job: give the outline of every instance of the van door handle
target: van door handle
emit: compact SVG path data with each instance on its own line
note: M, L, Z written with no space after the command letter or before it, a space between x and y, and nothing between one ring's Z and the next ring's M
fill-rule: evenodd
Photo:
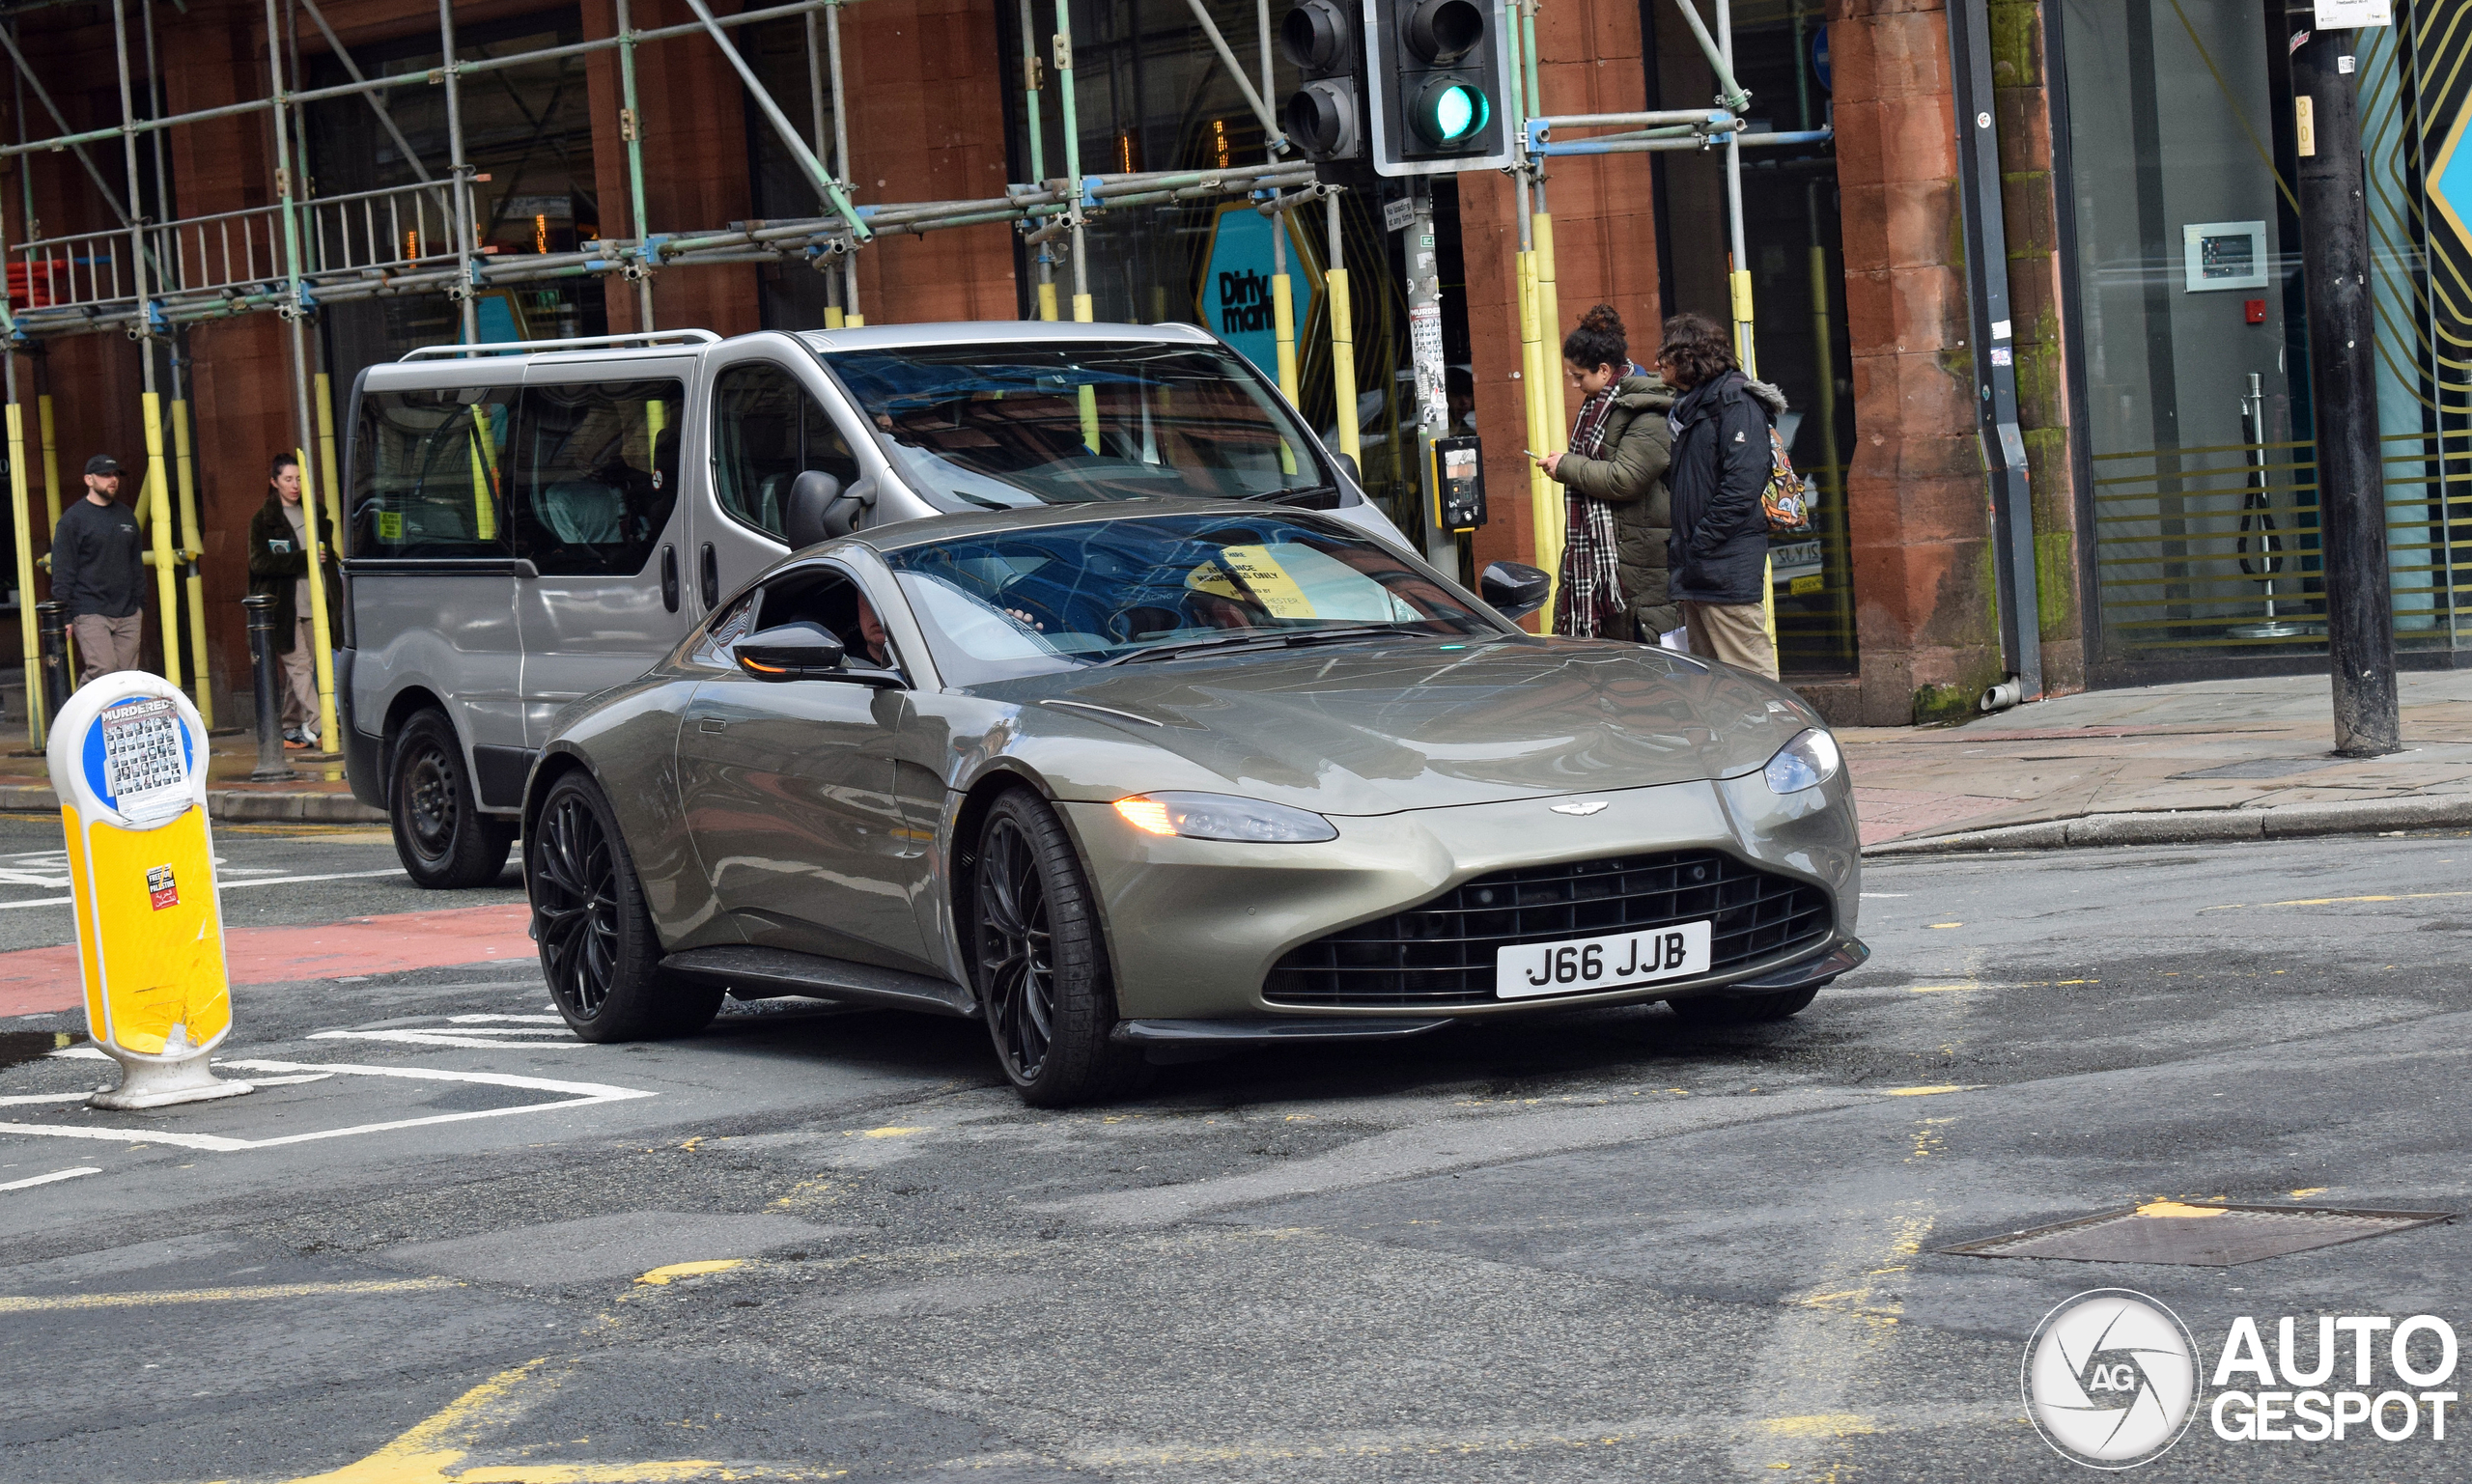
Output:
M720 594L716 552L714 545L708 542L702 545L700 555L700 580L702 602L708 610L717 604Z
M665 545L661 549L660 572L660 590L666 611L676 613L680 608L681 591L680 574L677 553L674 546Z

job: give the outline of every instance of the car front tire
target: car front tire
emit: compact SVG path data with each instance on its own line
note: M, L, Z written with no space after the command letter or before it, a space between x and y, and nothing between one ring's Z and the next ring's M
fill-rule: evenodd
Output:
M1138 1050L1110 1042L1117 1017L1107 954L1093 896L1064 827L1051 807L1026 791L1015 790L993 804L978 838L969 905L975 989L1000 1065L1025 1103L1051 1108L1098 1100L1131 1089L1144 1069Z
M676 984L659 972L662 952L647 911L641 887L606 798L589 774L576 770L551 785L525 847L525 874L543 969L557 1008L576 1036L598 1044L688 1035L711 1022L724 997L721 988Z
M1719 993L1668 1000L1674 1013L1688 1022L1703 1025L1715 1025L1770 1022L1790 1019L1813 1002L1819 989L1818 985L1766 994L1734 995Z
M404 870L416 885L434 890L491 884L503 869L516 834L511 825L479 814L461 743L448 717L434 709L416 713L397 733L391 748L388 798L391 831Z

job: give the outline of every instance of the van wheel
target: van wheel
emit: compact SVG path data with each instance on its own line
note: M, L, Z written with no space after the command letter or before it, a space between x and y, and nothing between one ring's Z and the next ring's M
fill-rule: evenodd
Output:
M493 882L504 867L515 836L514 826L479 814L459 740L446 716L434 709L416 713L395 735L388 793L391 830L404 870L416 885L434 889L470 887Z
M662 952L644 902L641 886L607 801L589 774L574 770L551 785L525 849L526 882L543 968L558 1010L578 1038L597 1044L687 1035L712 1022L725 994L718 987L674 984L660 973Z

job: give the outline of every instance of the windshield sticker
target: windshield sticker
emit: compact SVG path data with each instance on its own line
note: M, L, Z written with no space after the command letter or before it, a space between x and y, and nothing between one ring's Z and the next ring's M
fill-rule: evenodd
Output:
M1216 563L1205 562L1187 575L1185 586L1190 590L1204 592L1233 601L1242 601L1243 595L1223 571Z
M1284 619L1308 619L1318 616L1315 606L1286 569L1262 546L1223 546L1219 557L1222 565L1251 593L1274 617Z

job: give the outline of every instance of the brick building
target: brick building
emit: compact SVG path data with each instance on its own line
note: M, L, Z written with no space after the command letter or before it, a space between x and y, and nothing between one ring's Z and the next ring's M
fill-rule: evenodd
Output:
M1738 0L1734 35L1753 131L1834 129L1828 143L1746 154L1744 198L1760 370L1795 406L1794 454L1821 490L1821 539L1778 554L1778 620L1787 676L1840 721L1885 723L1959 714L2005 673L1965 260L1980 224L1959 207L1964 128L1995 130L2013 371L2033 509L2032 586L2046 686L2055 690L2182 674L2322 667L2287 60L2279 18L2243 0L2124 0L2125 10L2018 0L1960 0L1990 56L1988 107L1959 117L1946 0ZM2378 182L2387 400L2399 635L2414 662L2452 662L2456 483L2465 476L2459 285L2472 241L2441 187L2471 85L2441 41L2362 32L2363 141ZM841 13L850 181L861 205L983 199L1034 177L1023 32L1044 53L1054 0L852 0ZM618 52L566 48L614 34L616 1L464 0L453 7L461 58L554 54L464 79L462 98L483 240L498 254L548 253L632 233ZM1726 313L1728 262L1719 156L1681 153L1555 159L1547 179L1564 319L1602 299L1621 311L1643 362L1668 313ZM813 328L846 308L880 323L1033 315L1040 248L1002 222L883 236L856 254L855 288L794 259L663 269L650 291L660 326ZM1071 0L1084 173L1206 168L1261 157L1264 135L1181 0ZM316 198L395 189L421 179L386 124L435 177L445 173L438 12L401 0L283 1L275 46L303 89L397 74L386 122L356 96L299 104L301 178ZM815 213L816 198L710 39L690 34L635 48L645 217L656 234ZM174 343L191 395L211 677L222 691L246 683L236 600L267 452L293 442L288 327L271 313L194 322ZM1495 499L1475 561L1533 553L1524 473L1511 182L1472 172L1438 192L1447 356L1468 373ZM1542 0L1535 13L1544 114L1705 105L1716 87L1672 0ZM184 12L125 0L139 116L222 108L269 93L268 8L259 0L190 0ZM1100 320L1195 320L1218 202L1110 210L1090 227L1091 289ZM119 125L113 6L88 3L24 11L14 23L30 70L5 95L12 140ZM141 135L137 196L149 215L187 219L265 209L276 196L268 113L259 109ZM1397 246L1374 200L1349 199L1345 251L1356 280L1368 484L1398 503L1406 322ZM97 449L140 456L138 347L119 334L47 334L18 358L21 386L52 396L64 470ZM46 149L7 158L0 193L13 265L70 250L26 244L113 229L116 217L74 153ZM340 400L359 368L459 333L444 296L409 294L327 307L309 339ZM490 294L484 323L534 338L634 328L637 293L615 275L578 275ZM805 15L792 10L734 32L786 112L823 138L836 103L810 85ZM1319 428L1335 418L1319 296L1301 324L1303 407ZM1231 44L1252 66L1252 7L1211 0ZM636 28L692 23L686 0L632 0ZM1063 171L1052 78L1036 135L1050 178ZM118 136L90 145L94 171L125 190ZM161 98L150 108L139 22L154 26Z

